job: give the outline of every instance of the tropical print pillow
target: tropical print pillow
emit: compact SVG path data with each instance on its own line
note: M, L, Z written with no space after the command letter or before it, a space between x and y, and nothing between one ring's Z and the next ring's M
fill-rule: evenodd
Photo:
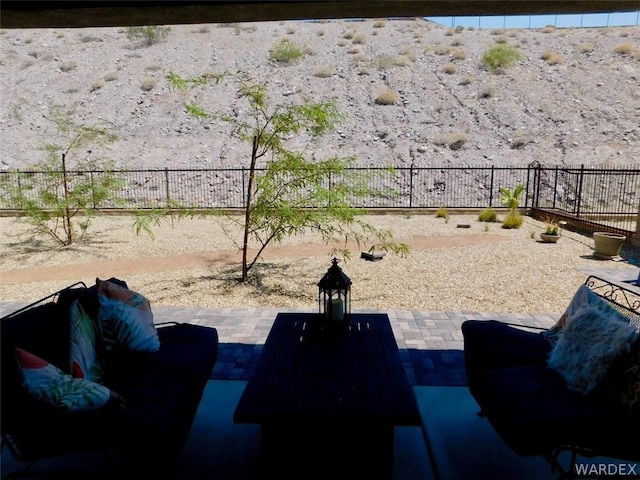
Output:
M16 347L15 353L23 375L23 384L28 393L38 399L66 411L83 411L99 409L107 404L111 396L111 391L103 385L81 378L74 378L70 375L63 372L55 366L35 355Z
M96 344L97 336L95 323L83 308L79 300L75 300L70 307L70 337L71 349L70 356L72 376L76 378L84 378L91 381L100 382L103 374L103 362L98 356L96 350Z
M159 350L160 343L157 331L155 327L149 301L142 295L114 283L97 279L98 290L99 310L98 317L106 350L124 350L132 352L154 352Z

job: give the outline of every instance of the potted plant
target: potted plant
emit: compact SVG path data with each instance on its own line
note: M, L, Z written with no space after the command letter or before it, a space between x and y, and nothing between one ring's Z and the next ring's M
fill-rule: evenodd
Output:
M551 220L547 220L545 226L545 231L539 234L543 242L548 243L555 243L559 240L560 236L561 228L558 224Z

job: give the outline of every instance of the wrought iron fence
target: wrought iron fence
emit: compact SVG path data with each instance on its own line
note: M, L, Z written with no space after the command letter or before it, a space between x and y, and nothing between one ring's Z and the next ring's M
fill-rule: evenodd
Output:
M399 208L457 208L472 209L489 207L500 208L500 191L502 187L513 188L520 183L526 186L521 202L521 207L560 212L576 218L586 218L623 230L634 231L640 202L640 166L611 167L607 166L547 167L535 163L525 167L452 167L448 166L379 168L373 167L352 169L367 176L371 189L376 193L370 197L354 199L354 206L370 209ZM114 175L121 179L121 185L107 200L92 206L97 209L115 209L163 208L177 206L218 209L242 208L245 203L245 193L249 172L246 168L220 168L216 169L182 169L99 171L73 171L66 173L70 184L96 180L105 175ZM12 194L18 186L24 194L37 203L44 188L52 191L51 172L37 171L2 171L0 175L0 210L18 210L22 208ZM335 185L348 180L336 175L328 179L329 185Z

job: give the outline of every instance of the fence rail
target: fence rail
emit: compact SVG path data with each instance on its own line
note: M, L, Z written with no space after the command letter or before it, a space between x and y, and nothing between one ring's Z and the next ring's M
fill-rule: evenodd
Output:
M525 191L521 200L521 207L555 211L576 218L595 219L597 223L624 231L634 232L640 203L640 166L609 167L561 166L547 167L534 163L526 167L457 167L443 166L423 167L413 166L389 168L359 168L351 169L369 175L370 187L379 194L358 201L354 206L370 209L391 208L473 208L500 207L500 191L502 187L513 188L519 184L525 184ZM216 169L181 169L94 171L67 171L67 178L71 185L90 184L110 175L120 179L120 185L107 199L90 206L97 209L115 209L164 208L178 205L196 208L226 209L243 208L245 200L245 192L249 171L244 168L220 168ZM38 202L43 191L61 195L60 182L53 177L61 176L61 172L28 171L2 171L0 175L0 210L22 210L22 206L14 201L11 194L18 186L33 202ZM343 181L336 176L329 179L331 185Z

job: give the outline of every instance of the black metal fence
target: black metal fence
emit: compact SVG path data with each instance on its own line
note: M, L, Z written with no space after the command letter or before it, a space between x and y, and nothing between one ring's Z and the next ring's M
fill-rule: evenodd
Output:
M545 167L535 163L527 167L460 167L438 166L429 167L357 168L352 170L368 175L369 185L377 194L367 198L354 199L354 206L370 209L455 208L471 209L502 206L500 202L500 191L502 187L512 188L521 183L526 187L521 202L522 207L553 211L578 219L583 218L624 231L634 232L640 203L640 165L620 167L599 166L595 167ZM106 200L92 206L97 209L116 209L163 208L178 205L189 207L220 209L243 208L249 172L246 168L220 168L216 169L182 169L99 171L74 171L66 173L70 184L98 181L101 176L111 175L121 179L121 186ZM11 193L18 185L32 200L37 200L43 189L60 190L51 183L51 172L35 171L0 171L0 210L20 210L22 206L14 201ZM347 181L337 175L328 180L332 185Z

